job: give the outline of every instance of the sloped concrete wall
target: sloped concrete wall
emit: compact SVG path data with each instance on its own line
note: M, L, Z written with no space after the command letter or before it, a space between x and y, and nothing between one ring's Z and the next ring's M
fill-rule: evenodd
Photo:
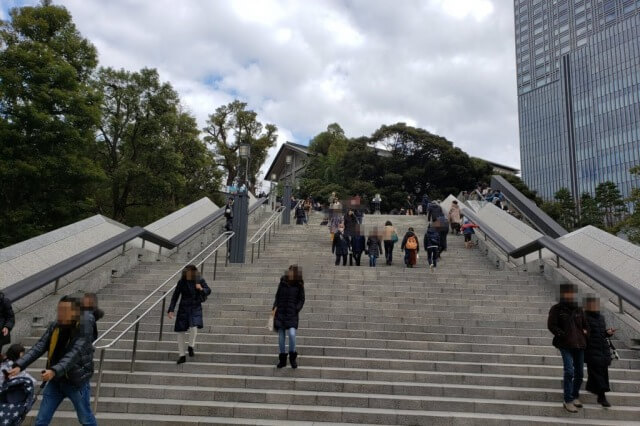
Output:
M509 242L516 247L520 247L533 241L541 237L543 235L511 215L492 204L485 204L477 213L479 218L489 226L497 231Z
M125 226L100 215L97 215L0 250L0 288L4 288L33 274L43 270L55 264L79 253L97 244L115 236L129 228ZM90 271L94 267L93 262L68 276L66 280L72 280Z
M640 289L640 247L597 228L592 226L587 226L558 238L557 241L595 263L612 274ZM545 250L542 256L548 258L555 257L552 253Z

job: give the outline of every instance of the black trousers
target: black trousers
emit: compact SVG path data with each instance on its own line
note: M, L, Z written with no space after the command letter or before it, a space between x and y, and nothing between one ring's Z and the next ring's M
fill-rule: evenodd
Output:
M347 262L347 254L336 254L336 258L335 263L336 266L340 264L340 258L342 258L342 265L345 266Z
M354 261L356 262L356 266L360 266L360 260L362 257L362 252L357 253L355 252L354 252L349 255L349 266L352 266Z

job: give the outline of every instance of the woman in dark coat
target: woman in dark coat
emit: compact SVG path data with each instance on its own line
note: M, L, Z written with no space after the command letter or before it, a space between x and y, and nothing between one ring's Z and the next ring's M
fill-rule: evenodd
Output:
M377 259L382 252L382 247L380 237L378 233L377 228L374 228L367 240L367 253L369 256L369 267L375 267Z
M168 312L169 319L173 319L176 302L180 299L174 330L177 334L179 354L177 365L186 362L185 349L186 332L189 331L188 353L190 357L194 357L194 349L196 341L197 329L203 328L203 318L202 303L211 292L205 280L200 277L196 265L187 265L183 271L182 276L177 285L172 296Z
M334 234L332 244L332 253L335 253L336 256L335 265L338 266L342 257L342 265L345 266L347 261L347 257L349 253L350 239L346 233L343 224L340 224L336 233Z
M608 368L611 363L611 354L607 338L611 336L615 333L615 329L607 329L604 317L600 314L599 301L596 297L590 296L586 300L585 312L589 328L589 334L587 337L587 346L585 352L585 361L587 364L587 370L588 378L586 386L586 390L598 396L598 403L605 407L610 407L611 405L606 398L605 393L610 391L608 372Z
M10 343L11 339L10 337L10 333L15 324L15 318L14 314L10 300L6 298L2 292L0 292L0 354L3 346Z
M303 308L305 301L304 283L301 271L297 265L291 265L285 274L281 277L273 306L275 314L274 321L274 329L278 332L279 338L279 362L276 368L282 368L286 366L287 361L286 344L286 333L289 337L289 355L290 363L292 368L297 368L296 333L299 323L299 313Z

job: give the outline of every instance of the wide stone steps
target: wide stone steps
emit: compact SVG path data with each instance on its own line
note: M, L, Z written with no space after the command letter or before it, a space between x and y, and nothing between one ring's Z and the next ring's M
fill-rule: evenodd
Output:
M584 409L572 416L562 409L562 364L546 326L547 313L556 296L553 288L534 272L499 270L476 250L464 250L462 237L449 236L449 248L434 273L426 270L426 254L422 250L418 268L404 268L399 244L394 251L394 264L388 267L381 256L378 268L370 268L364 255L361 267L334 266L327 227L311 226L281 227L257 259L257 246L253 264L224 266L224 259L219 257L214 281L212 262L206 263L204 276L213 291L204 307L205 327L199 331L195 357L178 367L173 322L164 317L163 340L159 342L160 305L140 323L134 373L130 374L133 330L106 352L98 418L101 425L260 424L269 425L354 424L519 424L637 424L640 417L640 362L636 352L620 347L621 361L614 361L610 371L613 408L604 411L590 394L583 393ZM297 339L300 369L277 369L277 336L265 328L278 283L288 265L297 262L304 268L306 303L301 315ZM165 261L142 263L127 275L112 278L112 283L99 293L100 304L107 314L98 324L99 331L106 330L185 263ZM413 226L422 240L426 220L422 217L367 217L366 228L392 220L401 239L407 226ZM73 424L72 406L65 401L53 424ZM118 326L101 344L107 343L132 322L134 315ZM160 292L139 308L139 314L160 298ZM45 363L40 359L32 367L37 372ZM321 215L313 215L311 219L319 222ZM169 282L163 289L167 290L176 282ZM32 345L36 337L24 341Z

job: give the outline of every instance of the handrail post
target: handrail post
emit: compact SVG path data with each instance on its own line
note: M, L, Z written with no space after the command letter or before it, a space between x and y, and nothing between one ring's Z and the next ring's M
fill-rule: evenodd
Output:
M163 335L164 317L164 313L166 305L166 292L163 292L162 305L161 310L160 321L159 336L158 340L162 342Z
M559 268L560 268L560 259L559 255L556 255L556 267Z
M53 293L54 295L58 293L59 281L59 277L57 280L56 278L54 289L54 293Z
M251 263L255 262L254 261L254 249L255 243L252 243L251 250Z
M262 240L263 238L263 251L266 251L266 239L264 235L263 234Z
M94 401L94 408L93 406L94 415L98 410L98 405L103 375L103 365L105 356L106 348L102 348L101 350L99 363L98 374L98 378L96 386Z
M228 265L229 255L229 240L227 240L226 245L225 262L225 267L229 266Z
M624 309L623 300L621 296L619 295L618 294L619 309L619 313L624 314Z
M216 280L217 262L218 254L218 250L216 250L214 254L214 263L213 278L214 282Z
M259 260L260 257L261 245L259 240L258 242L258 251L257 256Z
M121 255L124 256L125 254L126 247L126 243L123 243L122 246L122 250Z
M134 366L136 357L139 328L140 322L138 321L140 317L138 314L136 317L136 324L134 334L134 338L133 345L131 362L130 367L130 373L134 373Z

